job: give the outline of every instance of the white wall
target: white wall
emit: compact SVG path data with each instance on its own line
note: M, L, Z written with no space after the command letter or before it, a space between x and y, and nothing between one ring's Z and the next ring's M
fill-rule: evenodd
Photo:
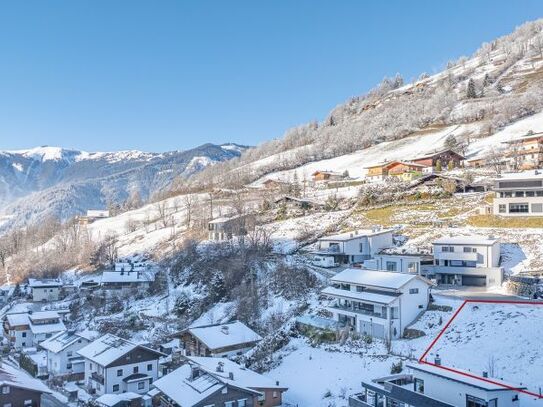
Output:
M67 365L68 365L70 357L78 357L77 351L87 345L90 342L84 338L79 338L78 342L73 343L63 350L57 353L47 351L48 370L50 374L57 375L63 375L71 373L81 373L80 369L75 369L72 365L72 369L68 369ZM71 352L71 356L67 355Z
M401 290L402 294L400 297L400 323L401 335L403 335L403 330L412 323L419 314L427 309L429 298L429 288L428 284L418 278L412 280L405 286ZM410 294L409 289L418 289L418 294ZM422 309L418 307L422 305Z
M59 299L60 287L49 287L43 288L32 288L32 295L33 301L39 302L44 301L56 301Z

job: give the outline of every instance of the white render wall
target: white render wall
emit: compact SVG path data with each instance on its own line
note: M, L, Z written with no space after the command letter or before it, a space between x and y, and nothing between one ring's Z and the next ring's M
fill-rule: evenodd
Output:
M10 336L15 338L15 342L12 342L14 348L16 349L20 349L34 346L33 337L32 332L29 330L25 330L21 331L17 330L10 330L9 332ZM23 334L26 334L26 337L23 337Z
M401 289L402 294L399 299L400 303L400 335L403 335L404 329L408 326L417 318L419 314L427 309L429 298L429 288L428 284L418 278L412 280ZM410 294L409 289L418 289L418 294ZM422 305L422 309L418 307Z
M150 361L128 364L114 367L110 367L105 369L90 360L85 360L85 382L92 388L97 389L96 383L98 382L91 379L92 372L98 372L103 375L105 382L105 386L100 386L100 390L95 391L99 396L108 393L114 393L118 394L127 391L126 384L123 380L124 378L133 374L133 369L137 366L140 373L148 375L155 381L158 379L158 358ZM135 384L136 390L130 390L143 395L145 393L150 389L146 386L146 390L137 390L137 383ZM119 383L119 391L113 392L113 386ZM123 373L122 376L117 376L117 369L123 369ZM152 370L148 372L147 367L148 363L152 365ZM93 368L90 367L92 363Z
M420 256L395 255L387 254L383 254L379 255L374 256L377 263L377 270L387 270L387 262L392 262L396 264L396 272L408 273L410 272L420 274L421 266L420 264L421 260ZM409 265L414 263L415 271L410 271Z
M428 373L415 370L413 372L415 377L424 380L424 394L426 395L456 406L466 406L466 394L483 399L487 401L498 398L497 407L519 407L519 401L511 401L517 393L511 390L495 391L488 391Z
M493 204L493 214L496 215L510 217L543 216L543 212L533 212L532 204L543 204L543 197L514 197L506 198L494 197ZM520 204L522 203L527 203L529 212L527 213L509 213L509 204ZM499 213L499 205L506 205L506 213Z
M52 352L48 350L47 355L48 370L50 374L57 375L63 375L71 373L81 373L81 371L77 371L72 366L72 369L68 369L67 366L70 358L67 353L71 352L71 357L78 357L77 351L90 343L86 338L80 338L81 342L80 343L76 342L70 345L63 350L57 353Z
M59 287L46 287L42 288L41 287L37 288L32 288L32 295L33 301L37 302L46 301L56 301L59 299L60 289Z
M433 244L434 258L437 261L448 259L451 260L471 260L471 253L464 253L463 248L468 247L475 248L477 251L476 267L499 267L500 251L500 242L498 241L491 245L465 244ZM455 251L453 253L441 251L443 246L453 246ZM441 263L435 263L438 265L443 265Z

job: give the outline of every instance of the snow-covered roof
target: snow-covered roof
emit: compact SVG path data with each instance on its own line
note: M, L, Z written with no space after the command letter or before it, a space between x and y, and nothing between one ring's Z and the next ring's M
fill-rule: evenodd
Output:
M502 173L499 177L495 178L495 181L513 180L536 179L543 179L543 169L538 169L536 170L526 171L514 173Z
M154 273L150 272L138 271L104 271L101 277L101 283L138 283L149 282L154 281Z
M414 279L420 279L427 282L418 275L397 272L379 271L353 268L349 268L337 274L331 278L331 281L336 282L343 282L366 286L370 286L391 289L399 289Z
M499 241L498 238L476 235L469 236L462 236L446 237L442 237L432 242L435 245L441 245L445 244L458 245L486 245L484 246L492 245Z
M92 342L78 351L80 355L102 366L106 366L126 354L139 347L155 353L158 355L162 355L162 353L111 334L106 334Z
M449 379L461 383L488 391L515 391L511 389L511 387L515 389L526 389L526 387L501 380L493 378L490 379L493 383L473 377L466 376L466 375L479 376L473 372L455 368L459 373L444 369L445 368L422 363L410 363L406 366L411 369L424 372Z
M29 281L29 286L32 288L36 288L55 287L60 287L62 286L62 282L60 280L56 279L35 279L31 278L27 281Z
M60 332L57 334L41 343L40 346L45 349L54 353L58 353L80 340L90 341L97 336L97 332L87 331L77 332L69 330L69 331Z
M28 389L44 393L51 393L51 391L40 381L31 377L25 372L5 363L0 366L0 387L5 385L19 388Z
M39 311L31 313L27 313L29 312L9 314L5 316L10 326L18 326L27 325L36 327L37 326L47 327L57 324L55 323L51 324L37 325L33 324L33 322L47 319L52 319L59 320L59 322L64 328L64 323L60 322L60 317L58 313L54 311Z
M332 235L326 236L319 239L319 241L346 241L358 238L365 237L373 236L386 233L392 233L393 229L363 229Z
M226 358L200 357L188 357L189 360L197 364L202 369L215 376L220 378L220 380L238 387L248 388L257 390L260 389L286 389L285 386L280 386L279 382L261 374L257 373L238 364ZM218 363L222 363L222 368L223 372L217 372ZM233 374L233 379L230 378L230 374Z
M398 298L397 296L380 294L368 292L358 292L339 289L329 286L322 290L321 293L327 295L335 297L340 297L354 299L367 302L382 304L389 304L393 302Z
M186 330L196 337L210 349L216 349L233 346L246 343L259 341L263 338L240 321L235 321L224 324L218 324L196 327L190 327Z
M209 221L209 224L225 223L229 221L235 220L241 218L242 218L246 215L234 215L236 216L226 217L220 217Z
M142 398L142 395L132 392L127 392L120 394L105 394L97 398L96 401L99 405L102 405L106 407L113 407L122 402L127 401L137 400Z
M406 256L425 257L430 255L429 250L424 250L414 246L395 246L381 249L376 255L389 256Z
M59 319L60 317L59 313L57 311L53 311L49 310L50 311L40 311L29 313L28 313L30 321L36 321L50 319Z
M260 395L259 389L270 389L287 390L275 381L241 366L225 358L199 357L188 357L189 362L153 383L159 390L178 404L188 407L194 406L221 389L227 385L242 389L256 395ZM192 379L193 368L199 373Z
M8 323L11 327L18 326L29 325L30 323L27 313L20 313L16 314L10 314L6 315L6 318Z

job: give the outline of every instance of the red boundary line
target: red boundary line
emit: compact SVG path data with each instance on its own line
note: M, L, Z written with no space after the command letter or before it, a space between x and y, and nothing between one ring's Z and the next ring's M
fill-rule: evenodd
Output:
M419 363L428 365L468 377L499 386L511 390L522 393L542 399L543 395L529 391L525 389L518 388L495 381L491 379L465 372L445 366L429 362L425 360L428 354L445 332L467 303L480 303L503 304L541 305L543 305L543 302L539 301L524 301L502 300L477 300L465 300L462 304L456 311L438 335L431 343L423 354L419 359Z

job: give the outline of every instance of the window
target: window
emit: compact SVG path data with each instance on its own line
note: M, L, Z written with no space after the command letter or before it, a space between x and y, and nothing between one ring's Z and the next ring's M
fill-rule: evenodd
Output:
M234 407L234 401L226 401L224 404L225 407Z
M454 252L454 247L452 246L442 246L442 252L452 252L450 253Z
M481 399L467 394L466 397L466 407L487 407L490 405L483 399Z
M2 389L2 394L10 394L10 387L8 386L3 386Z
M531 212L534 213L539 213L543 212L543 204L539 203L535 203L531 204Z
M117 372L117 377L119 377L123 375L123 369L118 369Z
M119 384L114 384L112 388L113 392L115 392L119 391Z
M153 365L151 364L147 364L147 371L152 371Z
M396 262L388 261L386 263L386 270L389 271L397 271L397 266Z
M417 288L412 288L410 289L409 290L409 294L417 294L419 293L419 289Z
M27 332L23 332L22 335L23 338L26 338L27 336Z
M32 406L33 403L31 399L26 400L24 402L24 406Z
M278 392L277 391L273 391L273 398L277 398L278 396Z
M533 197L535 196L535 192L533 191L526 191L526 197Z
M418 379L420 378L415 378L414 384L415 392L424 394L424 380Z
M89 363L89 370L92 371L93 369L93 364L91 363Z
M134 374L139 373L139 368L140 367L136 366L133 368L133 372Z
M398 307L392 307L391 310L391 319L398 319L399 317L399 312Z
M416 273L418 271L417 262L409 262L407 267L407 271L410 273Z
M66 367L68 370L72 369L72 363L67 363Z
M350 291L351 289L351 288L350 284L346 284L342 283L340 285L340 289L345 290L346 290Z
M468 247L463 247L463 252L466 253L475 253L477 252L476 248Z
M247 399L241 399L237 401L237 407L246 407L247 405Z
M362 286L356 286L356 291L358 292L362 292L364 291L364 287Z
M145 383L144 381L140 381L139 383L138 381L138 390L142 390L145 389Z
M506 213L506 205L504 204L499 204L498 209L499 213Z
M528 213L529 211L528 207L528 203L512 203L510 204L509 205L509 213Z
M72 351L68 351L67 354L68 357L72 357L73 353Z
M26 346L26 342L22 342L22 346L25 347Z

